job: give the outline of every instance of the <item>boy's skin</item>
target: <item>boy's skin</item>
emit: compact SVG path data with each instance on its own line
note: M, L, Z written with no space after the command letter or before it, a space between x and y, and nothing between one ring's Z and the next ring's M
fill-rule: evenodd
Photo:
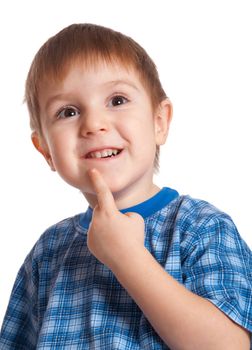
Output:
M181 285L163 269L144 246L144 221L141 216L135 213L122 214L119 209L130 207L151 197L160 190L153 182L154 162L156 147L165 143L172 115L172 108L168 99L163 101L157 109L153 111L149 96L135 71L126 69L118 64L106 64L101 62L94 67L89 67L79 64L73 65L62 82L46 84L42 86L39 96L41 114L42 136L35 132L31 136L35 146L43 155L52 169L58 172L65 181L81 190L90 205L94 208L92 220L88 233L88 247L93 255L112 270L118 280L139 306L162 339L173 349L213 350L226 349L249 349L250 343L248 332L236 324L210 302L194 294ZM89 158L90 152L112 148L123 149L120 154L111 158Z

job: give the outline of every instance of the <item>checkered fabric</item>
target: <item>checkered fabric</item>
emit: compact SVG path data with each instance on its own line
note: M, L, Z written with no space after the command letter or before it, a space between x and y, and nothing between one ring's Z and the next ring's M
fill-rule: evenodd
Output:
M111 271L97 260L88 250L86 242L88 228L92 215L92 209L88 208L86 212L64 220L49 228L40 238L26 259L18 274L12 293L0 336L0 350L59 349L77 350L82 349L116 350L139 349L168 349L134 301L119 283ZM252 332L252 253L240 236L230 217L207 202L186 196L179 196L177 192L168 188L163 188L159 193L147 201L126 210L138 212L145 218L145 246L165 270L188 289L212 302L235 322Z

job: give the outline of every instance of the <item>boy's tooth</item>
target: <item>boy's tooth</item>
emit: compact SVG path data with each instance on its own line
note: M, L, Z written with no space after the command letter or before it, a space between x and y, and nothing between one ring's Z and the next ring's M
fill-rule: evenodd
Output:
M99 152L95 152L95 158L101 158L102 156L103 155Z
M107 157L108 156L108 152L105 150L101 152L102 157Z
M119 152L119 150L113 149L108 149L104 150L95 152L91 152L90 155L91 158L99 158L106 157L114 155L117 155Z

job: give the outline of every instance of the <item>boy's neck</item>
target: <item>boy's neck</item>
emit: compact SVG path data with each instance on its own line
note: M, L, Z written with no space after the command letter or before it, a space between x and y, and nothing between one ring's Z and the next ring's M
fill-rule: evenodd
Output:
M149 199L159 192L160 188L152 182L149 187L141 190L128 192L124 191L113 193L113 195L116 205L119 210L129 208L145 201ZM92 194L88 193L83 193L91 208L95 207L97 203L96 196Z

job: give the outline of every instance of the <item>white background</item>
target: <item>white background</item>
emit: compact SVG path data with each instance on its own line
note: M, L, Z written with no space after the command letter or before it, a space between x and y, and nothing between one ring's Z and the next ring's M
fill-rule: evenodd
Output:
M207 200L231 215L243 237L252 248L251 212L252 178L251 162L252 138L251 120L252 116L252 19L251 1L192 0L188 1L111 1L86 0L78 1L10 1L1 1L0 44L0 115L1 127L0 147L1 157L0 206L1 220L0 243L0 323L4 315L13 283L20 265L38 238L47 227L64 218L85 210L88 205L79 192L66 184L54 173L50 171L42 157L33 148L30 139L30 132L26 108L22 103L25 79L33 57L44 41L64 27L75 22L88 22L109 26L132 37L144 47L157 64L163 85L174 106L174 118L167 143L161 150L161 171L156 180L160 186L170 186L182 193Z

